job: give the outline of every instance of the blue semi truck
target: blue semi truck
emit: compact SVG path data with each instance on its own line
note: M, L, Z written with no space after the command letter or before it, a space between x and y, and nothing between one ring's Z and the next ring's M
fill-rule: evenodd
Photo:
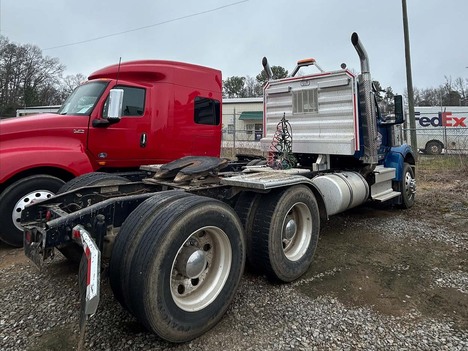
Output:
M395 129L404 122L404 109L401 96L396 97L393 117L385 117L380 113L374 94L368 56L357 34L353 33L351 40L360 58L362 71L357 75L345 68L334 71L323 71L312 58L299 61L289 77L273 81L267 58L262 61L269 80L264 89L264 115L262 140L265 158L232 160L200 156L186 157L166 164L142 166L139 173L112 175L101 173L89 173L66 183L57 196L26 207L22 214L26 255L40 266L58 250L71 260L80 260L80 276L82 296L82 322L96 312L99 299L100 276L104 265L117 300L149 330L170 342L184 342L197 337L213 327L222 317L235 295L246 261L258 272L277 282L290 282L302 276L312 263L322 223L336 214L370 201L410 208L415 202L415 157L410 147L396 142ZM318 73L304 75L297 74L305 66L317 66Z

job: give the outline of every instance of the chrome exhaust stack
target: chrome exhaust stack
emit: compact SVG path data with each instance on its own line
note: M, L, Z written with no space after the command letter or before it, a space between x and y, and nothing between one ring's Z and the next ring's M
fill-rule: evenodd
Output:
M369 165L370 170L374 169L378 162L378 143L377 122L375 105L374 94L372 87L372 80L370 72L369 61L367 53L359 39L358 34L354 32L351 37L351 41L359 56L361 65L361 74L358 76L361 114L365 115L362 124L365 129L364 134L364 153L362 160Z
M358 34L354 32L351 37L351 41L357 52L361 61L361 73L370 73L369 62L368 56L366 51L359 39Z
M264 68L264 70L269 81L270 80L271 80L273 76L273 74L267 59L266 57L263 57L262 62L262 64Z

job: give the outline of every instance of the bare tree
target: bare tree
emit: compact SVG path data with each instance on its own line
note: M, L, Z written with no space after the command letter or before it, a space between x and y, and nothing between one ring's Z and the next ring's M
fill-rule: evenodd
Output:
M436 88L428 88L422 89L414 88L414 93L415 105L420 106L454 106L463 105L468 106L468 92L467 81L460 77L454 80L449 76L445 76L445 82Z
M461 96L459 92L455 90L454 84L452 80L452 77L450 75L449 77L445 76L445 83L441 86L442 92L443 90L442 99L442 104L445 105L453 106L460 105Z
M68 75L62 79L61 90L62 100L63 100L70 95L73 90L84 82L86 81L86 76L80 73L73 75Z
M454 88L460 95L461 99L460 104L464 106L468 106L468 80L460 77L459 77L455 79L454 84Z
M56 104L61 102L60 89L61 77L65 67L61 64L57 58L44 57L41 50L36 46L28 44L24 45L20 45L10 42L6 37L0 37L0 116L11 116L15 115L15 110L22 106L26 106Z
M260 97L264 94L263 93L262 87L255 78L248 76L247 76L245 80L245 87L246 97Z

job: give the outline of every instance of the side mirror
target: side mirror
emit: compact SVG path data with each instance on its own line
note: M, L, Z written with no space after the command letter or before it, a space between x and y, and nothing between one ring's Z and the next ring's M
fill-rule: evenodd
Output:
M123 102L124 90L122 89L112 89L110 90L109 101L109 107L108 111L107 118L111 123L115 123L119 121L120 121Z
M400 95L395 95L394 98L394 111L392 114L388 114L384 116L379 115L378 124L382 126L390 126L394 125L401 124L405 121L405 115L403 97Z
M394 124L402 124L405 120L405 116L403 100L403 96L401 95L395 95L394 98L394 108L395 120Z

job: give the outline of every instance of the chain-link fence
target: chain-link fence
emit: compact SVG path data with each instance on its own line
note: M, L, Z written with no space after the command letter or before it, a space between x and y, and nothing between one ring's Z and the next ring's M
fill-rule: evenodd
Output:
M464 117L459 113L446 113L446 116L439 116L438 112L430 111L428 112L421 112L417 117L417 128L415 129L416 135L417 145L412 145L413 149L429 155L433 155L468 154L468 128ZM234 107L233 113L223 113L222 146L224 156L229 157L233 157L237 154L246 154L263 155L260 140L263 135L263 116L261 112L249 112L245 113L242 109L238 108L238 113ZM398 144L406 143L411 144L411 131L406 124L394 126L395 130L395 143Z
M222 150L223 156L228 157L233 157L237 154L242 154L263 155L261 148L260 140L263 134L262 130L231 129L223 128L222 137Z
M263 136L263 119L253 118L252 117L243 119L243 115L238 113L236 114L227 114L223 113L222 144L222 154L226 157L233 157L237 154L243 154L262 155L260 140Z
M441 127L433 130L424 129L426 130L416 129L417 148L413 146L413 149L429 155L437 155L468 154L468 128ZM263 134L262 128L257 129L253 128L245 129L245 124L242 129L231 127L224 125L222 133L222 152L224 157L233 157L237 154L265 155L262 151L260 140ZM411 136L410 138L411 129L403 129L403 134L402 139L398 139L398 143L403 142L410 144Z

